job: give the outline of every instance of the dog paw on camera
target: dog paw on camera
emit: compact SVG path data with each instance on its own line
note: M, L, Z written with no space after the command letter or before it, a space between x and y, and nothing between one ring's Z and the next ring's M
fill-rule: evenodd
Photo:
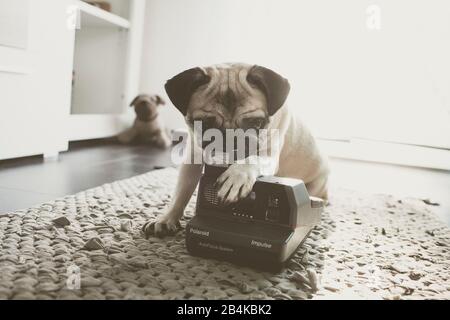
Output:
M168 236L173 236L180 231L182 227L179 220L175 220L170 218L166 218L164 216L154 221L149 221L142 227L142 231L146 239L148 239L153 236L161 238Z
M216 183L219 187L218 192L218 198L220 202L226 205L234 203L240 200L245 198L249 195L252 190L257 178L257 174L255 172L249 165L234 164L225 172L219 177Z

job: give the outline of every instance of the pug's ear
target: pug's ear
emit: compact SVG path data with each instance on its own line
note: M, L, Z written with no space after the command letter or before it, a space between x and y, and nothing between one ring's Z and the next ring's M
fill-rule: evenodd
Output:
M194 68L183 72L171 79L166 82L165 88L168 95L171 101L178 110L185 116L187 113L187 109L189 105L190 100L194 92L201 86L206 84L210 82L211 78L200 68Z
M141 95L139 95L130 103L130 107L134 107L136 103L141 97Z
M290 85L287 79L283 78L282 76L271 70L264 67L258 66L254 66L249 72L247 76L247 81L252 84L259 88L265 95L267 100L267 105L268 111L270 116L274 115L284 104L289 94L290 90Z
M157 105L164 105L166 104L165 100L158 95L155 95L155 97Z

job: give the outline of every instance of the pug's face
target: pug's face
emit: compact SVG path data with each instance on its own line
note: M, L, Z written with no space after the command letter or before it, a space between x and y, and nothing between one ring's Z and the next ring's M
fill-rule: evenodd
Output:
M188 70L176 76L167 82L166 90L172 102L185 117L187 123L193 130L194 122L201 123L203 132L208 129L218 129L222 131L229 129L252 129L259 130L267 127L271 117L282 107L288 95L290 88L288 81L276 73L264 67L236 63L234 64L225 64L202 68L196 68Z
M165 105L165 101L161 97L157 95L150 96L145 94L138 95L131 103L129 107L134 107L137 119L143 122L148 122L153 120L158 114L158 109L160 105Z

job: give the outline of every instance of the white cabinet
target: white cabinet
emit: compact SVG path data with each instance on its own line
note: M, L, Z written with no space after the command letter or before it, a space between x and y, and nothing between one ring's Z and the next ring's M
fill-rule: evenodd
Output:
M68 1L42 0L38 1L8 0L1 0L2 17L18 16L19 25L11 23L11 19L0 18L0 29L7 30L14 29L10 32L15 34L14 38L0 39L0 159L17 157L48 153L53 153L67 149L67 140L64 127L70 108L70 100L71 62L73 55L74 32L66 28L66 9ZM9 4L15 8L11 11L5 10ZM17 33L15 27L23 31Z
M113 9L110 13L77 0L0 0L0 159L43 154L53 154L67 150L69 141L104 137L115 134L132 120L132 112L126 107L138 90L145 0L110 0ZM80 23L72 25L73 20Z

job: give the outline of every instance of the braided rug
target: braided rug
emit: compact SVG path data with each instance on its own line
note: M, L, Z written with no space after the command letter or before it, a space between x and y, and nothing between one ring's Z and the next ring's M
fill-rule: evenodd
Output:
M395 299L450 299L450 229L432 214L432 202L413 199L401 199L385 195L373 195L338 189L332 190L331 205L327 207L320 226L315 229L284 270L277 274L262 272L224 262L192 257L186 251L183 231L172 237L164 239L151 238L146 240L141 231L142 225L162 212L168 204L177 176L177 170L169 168L109 184L21 211L0 214L0 299L326 299L330 298ZM195 200L193 196L193 202L188 206L182 226L192 217Z

